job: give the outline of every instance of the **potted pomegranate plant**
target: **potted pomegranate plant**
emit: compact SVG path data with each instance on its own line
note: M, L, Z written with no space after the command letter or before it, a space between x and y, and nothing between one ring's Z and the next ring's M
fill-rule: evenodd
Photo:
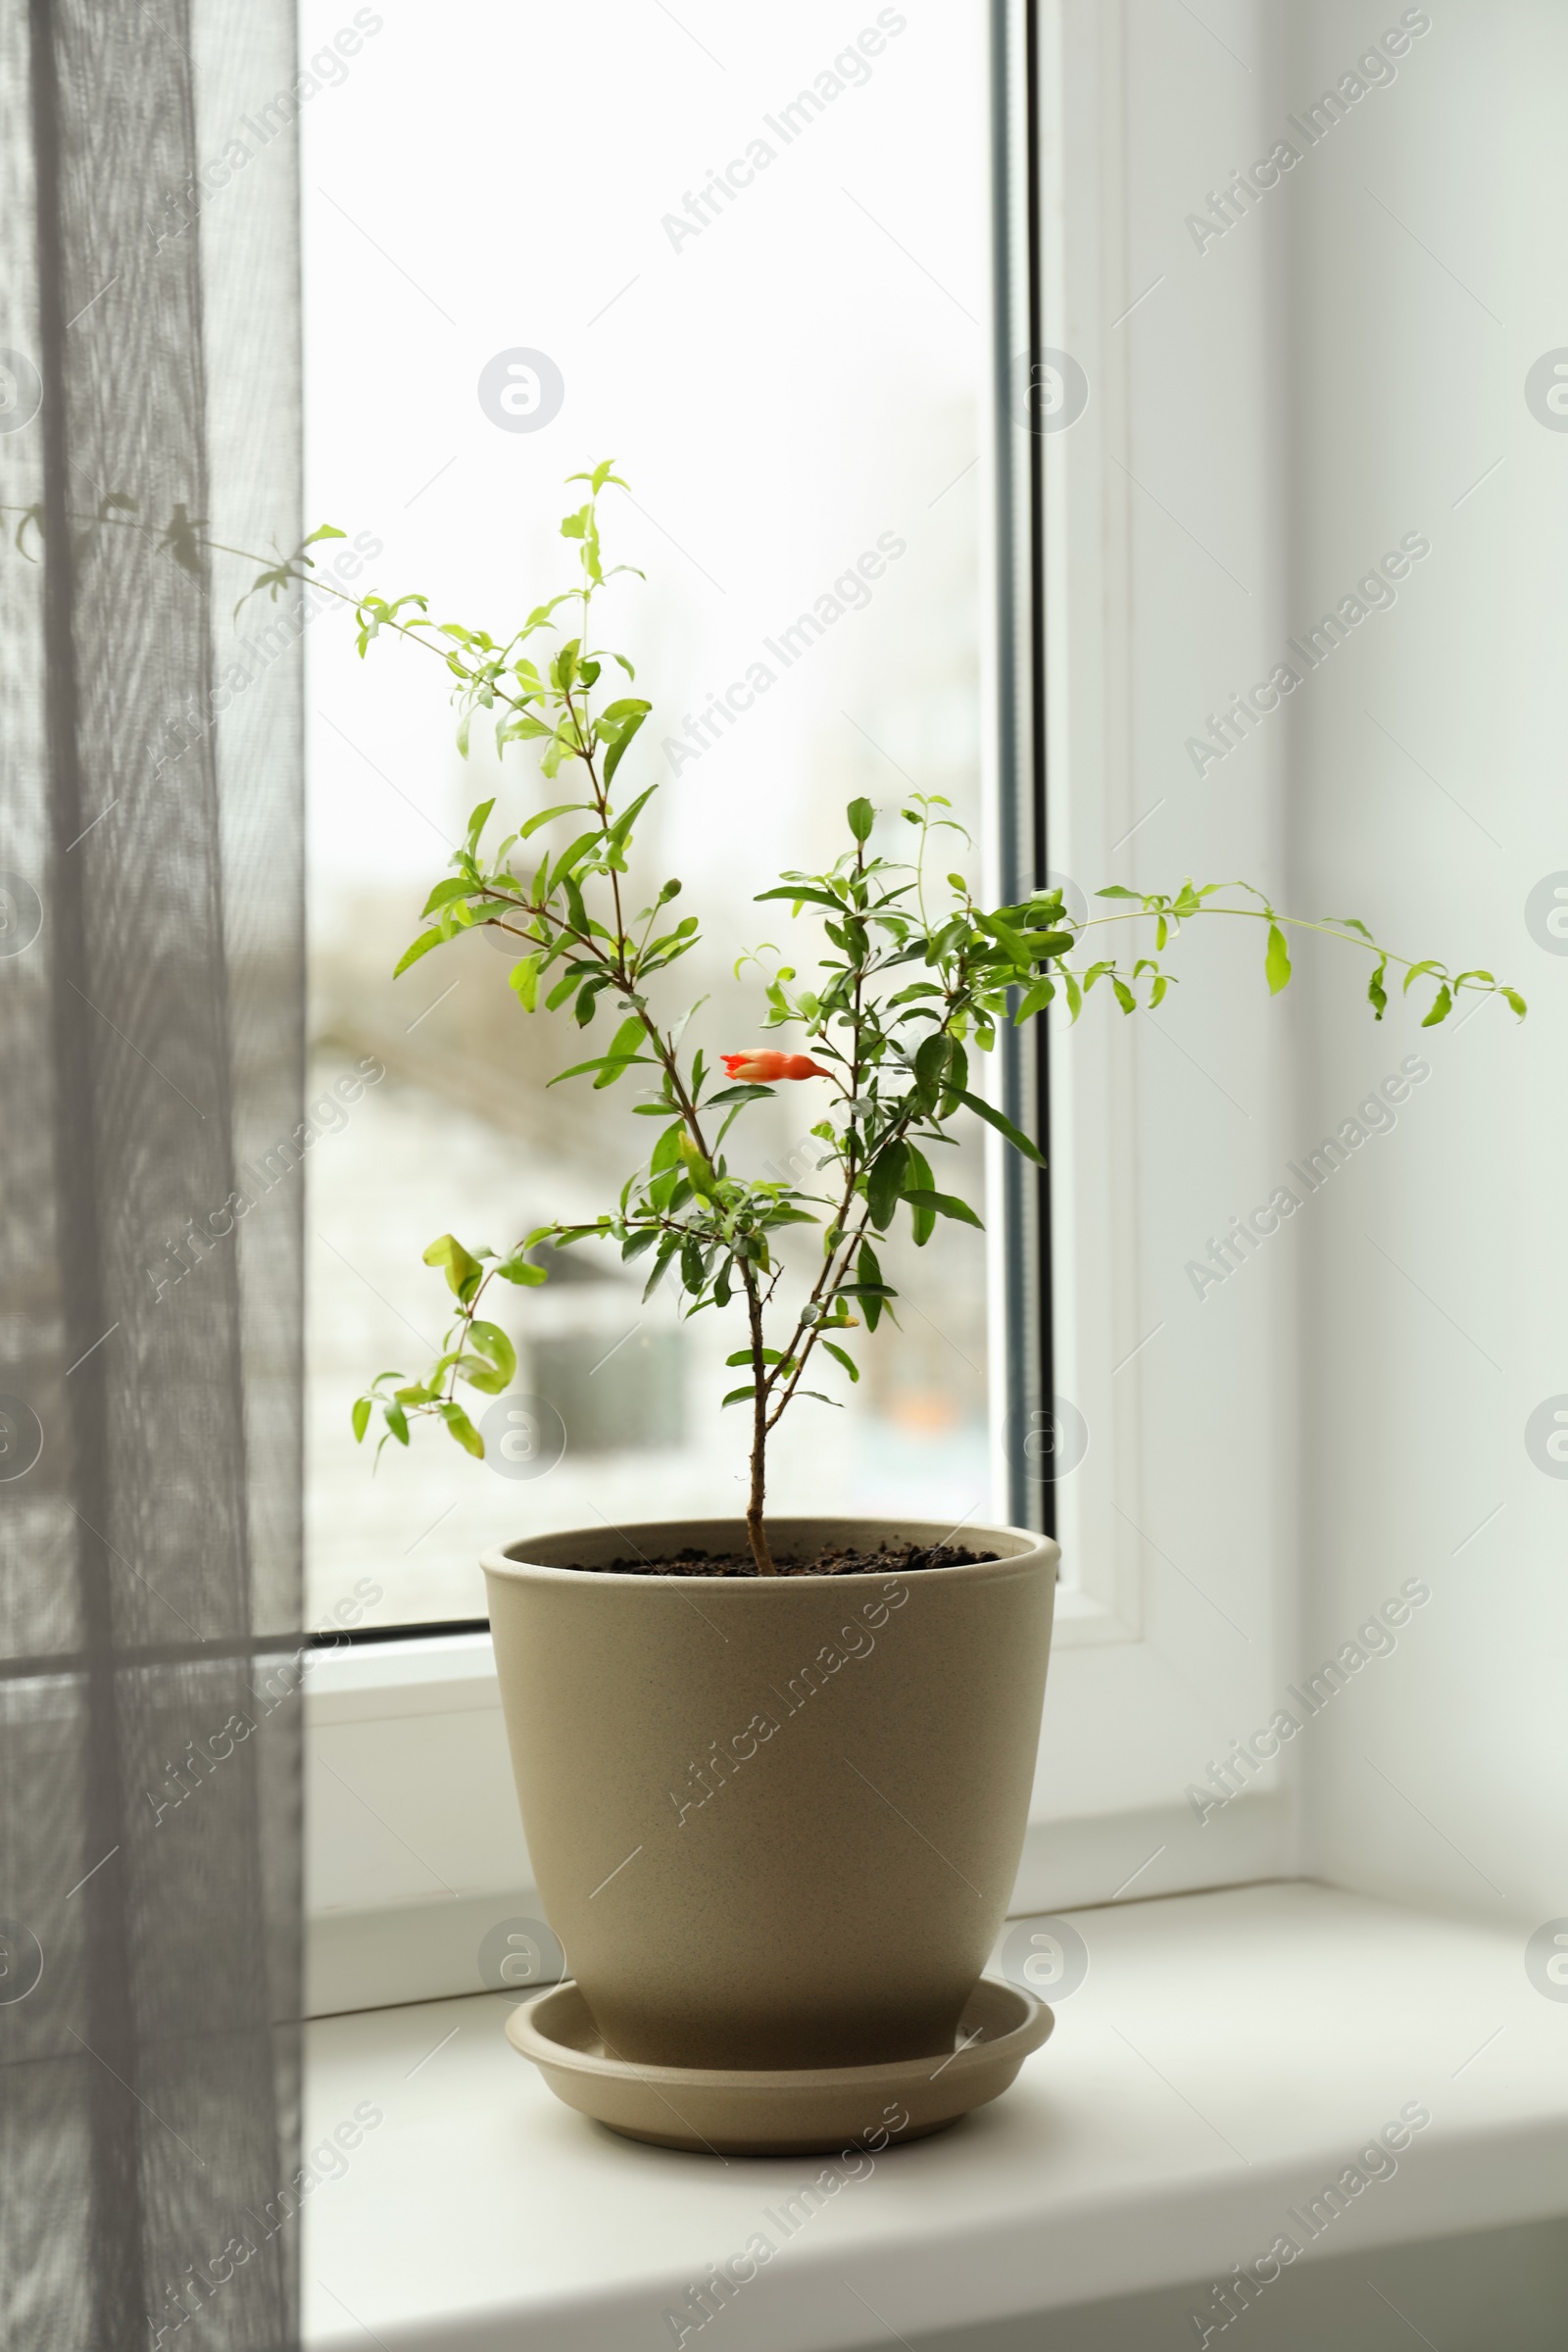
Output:
M827 1379L859 1378L853 1348L898 1310L877 1248L903 1211L918 1246L977 1211L937 1183L931 1159L966 1109L1032 1161L1041 1154L975 1082L1001 1032L1106 986L1124 1014L1158 1005L1175 980L1162 960L1187 922L1217 916L1261 925L1268 990L1289 985L1291 930L1322 931L1370 956L1367 998L1381 1020L1392 973L1433 988L1423 1027L1444 1022L1460 993L1522 998L1488 972L1394 956L1356 917L1300 921L1246 883L1099 892L1105 912L1075 914L1054 889L993 909L933 855L946 802L910 794L906 859L871 849L876 809L851 802L843 853L826 871L788 871L759 899L783 901L822 932L809 985L788 964L760 981L758 1038L710 1063L663 1004L663 978L697 944L698 917L672 913L682 886L634 880L635 829L658 785L615 796L651 705L619 690L589 632L603 567L598 502L620 479L602 463L560 530L578 550L578 577L506 637L430 619L422 597L354 596L314 575L313 545L345 534L323 524L289 554L264 558L211 540L180 504L161 530L119 489L72 526L134 532L198 578L215 553L261 564L248 596L309 586L355 611L361 655L384 633L434 651L454 680L462 751L475 712L494 713L498 745L535 744L549 796L488 848L495 801L479 805L399 972L471 928L494 925L516 945L511 982L523 1014L616 1019L601 1050L559 1073L605 1090L632 1076L643 1142L619 1198L593 1220L535 1228L502 1253L443 1235L423 1252L452 1295L443 1350L421 1376L382 1373L353 1404L354 1435L408 1446L414 1420L433 1420L473 1456L486 1445L459 1392L503 1398L517 1365L493 1287L540 1285L539 1246L609 1245L696 1312L733 1319L737 1383L715 1404L750 1416L750 1488L745 1517L578 1530L514 1542L485 1556L497 1665L525 1832L541 1893L575 1976L513 2014L507 2032L564 2099L631 2135L688 2148L784 2152L919 2136L1001 2092L1052 2027L1044 2003L980 1975L1004 1919L1021 1848L1045 1686L1058 1547L1026 1528L953 1530L908 1519L766 1513L767 1446L782 1417ZM749 1108L783 1084L812 1091L819 1188L746 1172L730 1140ZM1137 950L1084 958L1088 937L1129 923ZM43 516L16 507L18 551Z
M529 1854L574 1980L532 2006L514 2033L564 2096L633 2134L689 2146L809 2148L859 2131L910 2136L997 2093L1050 2027L1040 2003L979 1981L1012 1890L1035 1763L1058 1548L1031 1531L999 1525L953 1531L901 1518L768 1514L767 1447L782 1418L828 1382L858 1379L856 1352L897 1309L879 1250L901 1216L921 1246L978 1213L940 1182L933 1162L965 1109L1032 1161L1040 1152L991 1102L978 1075L1002 1029L1104 987L1125 1013L1160 1003L1172 981L1162 959L1186 923L1217 914L1261 925L1268 988L1290 982L1289 918L1244 884L1099 894L1105 910L1076 921L1055 890L993 908L935 851L946 803L910 794L906 859L872 849L873 806L850 803L843 853L826 871L790 871L761 893L820 931L808 978L790 964L760 972L757 1031L712 1067L666 986L700 933L675 882L637 879L636 829L658 784L624 785L651 705L634 693L631 663L593 645L593 607L605 580L598 505L619 478L602 464L561 531L577 548L578 578L505 636L430 619L420 597L359 600L360 652L387 631L437 649L454 680L462 749L475 714L494 715L498 746L537 746L544 798L502 825L482 803L398 971L478 925L511 934L519 1014L566 1019L597 1048L560 1075L635 1095L630 1173L618 1197L591 1221L536 1227L500 1253L445 1234L423 1252L451 1293L451 1325L438 1358L420 1374L383 1373L354 1404L354 1433L405 1445L423 1419L476 1456L486 1444L464 1398L505 1396L517 1360L495 1300L545 1281L534 1251L595 1244L735 1326L734 1386L713 1405L748 1417L752 1458L745 1517L576 1530L511 1543L484 1557L497 1663ZM815 1111L816 1187L748 1171L741 1149L747 1111L779 1086L803 1089ZM1487 974L1392 956L1358 921L1313 923L1371 954L1369 1000L1381 1018L1391 970L1433 985L1430 1026L1471 990L1516 997ZM1085 959L1087 938L1131 924L1136 952Z

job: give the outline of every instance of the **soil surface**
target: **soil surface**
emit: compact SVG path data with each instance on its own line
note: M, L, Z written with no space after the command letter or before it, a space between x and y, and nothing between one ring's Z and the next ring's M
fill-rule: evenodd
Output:
M898 1573L989 1563L1000 1555L947 1544L925 1547L907 1544L882 1546L873 1552L832 1546L806 1560L774 1553L775 1569L780 1576L834 1576ZM759 1572L750 1551L714 1555L691 1546L668 1558L617 1558L593 1571L581 1563L573 1564L587 1572L658 1576L757 1577Z

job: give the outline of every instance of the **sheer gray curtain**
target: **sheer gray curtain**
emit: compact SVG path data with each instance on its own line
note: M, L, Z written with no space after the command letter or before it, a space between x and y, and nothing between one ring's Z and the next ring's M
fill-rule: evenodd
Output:
M240 1169L292 1132L300 1114L303 979L298 604L233 606L256 569L205 546L293 547L300 533L294 10L279 0L0 0L0 2339L32 2352L108 2352L174 2341L272 2349L296 2342L299 1863L300 1422L300 1193L284 1183L251 1205Z

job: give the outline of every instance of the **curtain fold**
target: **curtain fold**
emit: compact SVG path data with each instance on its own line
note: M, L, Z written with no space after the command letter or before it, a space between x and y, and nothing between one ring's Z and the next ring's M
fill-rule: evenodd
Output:
M285 1184L252 1206L236 1171L301 1119L303 986L299 605L234 606L256 569L208 547L293 547L301 536L294 11L284 0L0 0L0 2336L47 2352L175 2342L188 2321L211 2347L284 2347L297 2342L297 2226L288 2215L298 2145L299 1875L300 1447L301 1197Z

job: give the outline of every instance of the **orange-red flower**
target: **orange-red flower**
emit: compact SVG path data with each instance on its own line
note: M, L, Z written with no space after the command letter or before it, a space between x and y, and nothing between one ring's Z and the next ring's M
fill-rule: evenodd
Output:
M754 1050L746 1053L724 1054L722 1058L729 1077L734 1081L769 1085L782 1080L796 1080L832 1074L808 1055L799 1054L790 1054L774 1050Z

